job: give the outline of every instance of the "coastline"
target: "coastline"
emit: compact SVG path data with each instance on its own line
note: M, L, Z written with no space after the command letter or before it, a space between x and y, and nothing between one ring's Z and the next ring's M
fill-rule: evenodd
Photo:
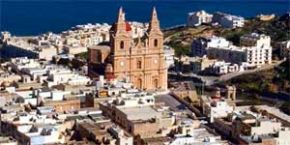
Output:
M70 0L62 3L57 1L63 1L61 0L51 1L41 0L41 2L35 1L12 1L14 2L5 1L1 2L2 6L1 26L0 31L8 31L18 36L35 35L41 34L50 31L57 33L69 28L78 24L95 23L102 22L111 24L116 16L112 12L116 11L121 5L125 9L127 13L133 13L134 15L129 15L128 20L135 20L139 22L146 22L150 16L150 11L154 5L159 13L161 28L165 29L167 28L186 23L187 15L190 12L204 10L211 13L219 11L248 18L253 17L262 13L265 14L271 14L280 15L284 13L288 10L288 2L252 2L250 3L241 1L229 2L228 1L222 2L214 0L212 1L200 1L186 1L180 2L172 1L132 1L128 2L120 1L95 1L91 0L82 2ZM254 8L259 7L259 10Z

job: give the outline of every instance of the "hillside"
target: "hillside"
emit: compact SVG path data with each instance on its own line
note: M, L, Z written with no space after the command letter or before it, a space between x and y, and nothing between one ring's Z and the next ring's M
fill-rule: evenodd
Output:
M239 87L238 88L247 92L255 94L261 94L264 92L276 93L281 92L290 92L290 81L289 70L290 66L289 59L273 69L265 71L259 72L261 73L244 75L235 78L225 83L232 84L233 84Z

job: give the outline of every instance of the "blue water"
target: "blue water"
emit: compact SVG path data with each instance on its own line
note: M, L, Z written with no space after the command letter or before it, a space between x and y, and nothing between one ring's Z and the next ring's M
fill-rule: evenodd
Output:
M252 0L201 0L197 1L179 0L132 0L123 1L113 0L87 0L83 1L79 0L27 0L29 1L21 0L0 0L0 31L6 30L15 35L34 35L50 31L55 32L60 32L78 24L95 23L101 23L105 22L110 23L114 22L119 7L123 6L126 13L127 20L131 20L145 22L149 19L152 7L156 6L161 24L162 28L186 23L187 13L189 12L203 9L209 12L220 11L248 17L252 17L258 14L264 13L267 14L273 13L280 15L289 10L289 0L270 0L264 1L260 0L256 1Z

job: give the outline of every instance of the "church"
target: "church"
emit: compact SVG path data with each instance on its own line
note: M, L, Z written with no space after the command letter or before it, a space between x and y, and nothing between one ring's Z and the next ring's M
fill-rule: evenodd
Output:
M89 74L92 78L92 76L104 75L106 79L128 80L133 83L135 87L145 90L157 90L155 89L163 90L167 90L167 68L165 63L163 47L163 34L160 28L159 19L158 21L157 13L155 8L153 8L149 25L148 29L145 34L145 35L136 39L133 39L132 34L132 30L130 25L125 19L125 14L122 8L120 7L116 22L112 26L110 30L110 40L109 44L97 46L89 49L88 55L89 61Z

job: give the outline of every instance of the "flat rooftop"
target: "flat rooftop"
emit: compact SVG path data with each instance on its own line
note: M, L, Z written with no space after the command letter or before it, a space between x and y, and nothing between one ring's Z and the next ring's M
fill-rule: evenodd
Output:
M189 113L191 113L191 111L186 107L187 106L183 104L174 98L173 96L169 95L159 95L155 97L157 103L161 102L165 103L166 106L170 106L169 107L171 110L179 112L180 111L185 111Z
M203 140L210 137L213 138L217 139L216 142L217 142L221 141L221 137L219 136L217 136L209 132L207 129L203 128L197 128L199 129L195 129L192 136L193 137L198 141L199 140Z
M279 118L284 120L290 123L290 116L284 113L278 109L274 107L272 107L265 105L261 105L259 106L255 106L259 109L264 110L271 114L276 116L279 117Z
M143 107L138 107L122 108L117 108L125 114L127 115L128 120L148 120L154 118L161 118L162 116L162 112L159 112L150 106L141 106Z
M110 51L111 49L109 45L104 45L106 44L102 45L97 45L89 47L89 49L92 49L106 51Z
M6 137L0 136L0 144L4 144L8 143L6 144L13 143L17 143L17 142L14 138L10 137Z
M96 136L103 136L108 135L108 131L107 133L105 126L102 127L96 124L84 122L85 123L80 123L79 125L81 126L89 132L95 135Z

